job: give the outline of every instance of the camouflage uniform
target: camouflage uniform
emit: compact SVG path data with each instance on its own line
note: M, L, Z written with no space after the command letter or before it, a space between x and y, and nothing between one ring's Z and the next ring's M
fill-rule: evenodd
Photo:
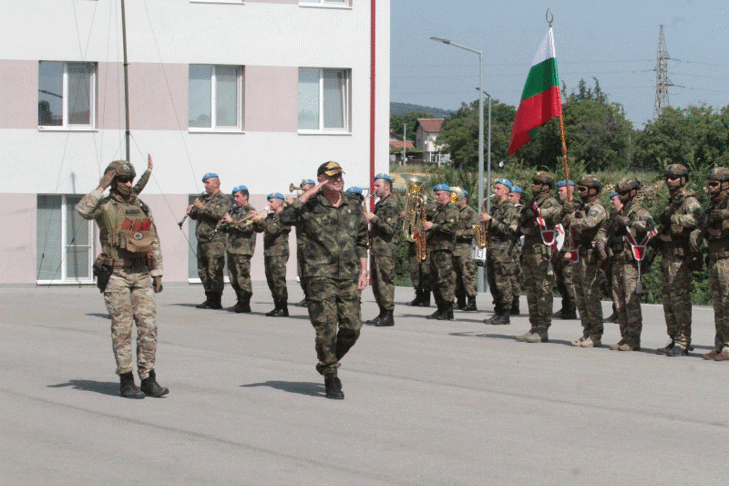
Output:
M249 302L252 290L250 270L251 266L251 259L254 253L256 244L256 235L251 217L255 210L249 203L242 207L235 205L231 216L232 222L226 225L226 231L228 235L227 244L227 263L230 283L236 293L239 302Z
M518 225L517 210L509 200L505 200L492 207L491 212L492 219L485 223L490 242L488 247L486 263L487 280L494 301L495 317L504 319L504 323L508 323L508 318L513 301L514 290L512 286L516 267L514 260L515 237ZM491 323L502 323L492 319Z
M569 248L569 244L565 240L565 245L558 251L553 252L552 261L557 289L562 299L562 308L554 314L554 317L558 317L562 319L577 319L575 308L576 302L576 281L577 265L567 258L565 258ZM563 218L562 223L568 237L569 233L569 222ZM574 208L579 208L579 203L573 201ZM565 215L563 210L562 215Z
M367 226L362 207L343 194L339 207L333 207L323 195L316 194L303 203L297 200L284 209L281 219L284 224L298 224L305 234L306 244L303 251L306 262L304 273L309 289L309 315L316 332L315 347L318 359L317 371L324 375L336 374L340 360L357 341L361 328L360 306L358 284L360 269L360 259L367 257Z
M554 285L554 274L550 275L548 271L551 257L551 247L544 244L541 237L540 228L535 218L538 214L543 218L549 228L553 228L558 217L561 209L555 198L550 196L548 192L544 192L525 205L521 222L521 230L525 237L522 252L522 261L529 313L530 332L518 338L525 341L535 341L535 339L527 339L529 335L539 337L541 342L546 342L548 338L548 330L551 325L553 302L552 289Z
M431 275L434 284L433 289L433 295L438 306L439 314L448 313L452 319L455 284L453 277L453 252L455 245L455 235L458 223L458 210L452 202L436 206L432 213L428 215L428 220L432 222L433 226L427 233L427 244Z
M511 278L512 302L510 312L511 315L517 315L520 313L519 308L519 300L523 286L520 283L520 279L522 264L521 265L522 245L520 235L516 234L513 246L512 244L511 256L514 266L514 270ZM523 205L520 203L516 205L515 204L517 224L521 216Z
M677 346L676 353L688 350L691 344L692 305L691 300L691 253L689 249L689 235L698 225L701 219L701 207L694 195L681 188L669 202L659 219L661 223L660 233L656 240L662 256L661 273L663 281L662 292L663 308L668 334L671 341L667 347L658 351L673 355L672 349Z
M99 228L102 251L100 258L105 264L113 267L113 272L104 291L104 298L111 317L112 345L117 365L116 374L122 375L132 372L132 327L135 322L137 326L137 365L139 377L143 380L149 377L155 366L157 343L156 306L151 277L161 277L163 273L162 258L159 240L152 216L148 207L133 195L127 201L113 191L110 196L102 197L103 192L97 189L83 197L76 206L77 211L84 219L95 219ZM148 241L149 246L134 248L134 241ZM143 240L136 239L141 235Z
M412 283L416 293L416 297L410 305L428 307L430 304L430 294L433 288L433 284L431 272L430 255L426 249L426 257L423 261L419 259L417 253L417 246L415 242L409 242L408 248L409 268ZM428 201L425 205L425 214L431 214L435 209L436 203L432 201Z
M576 303L583 328L583 337L571 344L582 347L600 347L603 330L603 321L601 299L603 274L599 264L599 258L593 246L597 233L607 218L607 211L595 196L586 202L573 214L565 215L565 221L568 226L579 254L579 259L576 264L569 263L575 270L575 291Z
M455 235L456 239L455 248L453 254L453 265L455 273L455 295L460 309L471 310L476 310L475 304L477 291L476 282L476 267L475 263L471 257L472 242L475 234L475 227L481 224L478 212L469 206L459 209L458 227Z
M375 217L370 221L371 227L372 248L370 252L371 260L371 276L374 295L382 315L383 311L393 312L394 308L394 290L395 264L401 229L400 211L394 198L391 194L386 198L377 202L374 208Z
M197 221L196 230L196 236L198 241L197 250L198 274L208 298L212 297L219 303L224 287L223 275L225 262L226 244L227 239L225 234L215 230L217 224L232 207L232 198L220 191L203 203L203 208L194 210L190 214L190 218Z
M640 296L635 292L638 281L638 263L633 256L630 246L625 237L626 231L630 231L636 241L641 241L647 233L654 228L653 220L648 211L642 207L637 199L633 199L625 205L620 213L613 214L602 226L597 235L598 245L604 245L611 249L612 292L617 311L621 335L621 341L615 345L611 345L610 349L628 350L639 350L642 327L642 317L640 301ZM626 216L629 221L627 227L619 224L616 220L620 215Z
M262 220L256 223L256 231L264 233L264 262L266 279L277 310L286 309L286 315L288 312L287 307L288 295L286 281L286 265L289 258L289 235L291 226L282 222L280 212L274 212L269 214Z

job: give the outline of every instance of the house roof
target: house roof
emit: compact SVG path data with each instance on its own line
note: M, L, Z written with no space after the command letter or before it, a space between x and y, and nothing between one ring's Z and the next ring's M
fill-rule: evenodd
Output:
M444 118L418 118L417 121L416 129L419 124L425 132L439 132L443 123Z
M390 140L390 146L396 148L402 148L404 143L400 140ZM408 140L406 146L407 149L414 149L414 145L412 141Z

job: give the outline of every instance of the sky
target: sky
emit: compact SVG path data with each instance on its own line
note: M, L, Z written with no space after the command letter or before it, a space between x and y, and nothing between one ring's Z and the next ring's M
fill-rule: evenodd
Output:
M719 109L729 104L729 0L618 0L597 2L586 0L391 0L391 102L409 103L452 110L478 99L478 54L433 41L429 37L439 37L483 52L483 88L493 99L514 106L518 105L531 62L541 41L549 29L545 17L548 7L554 16L553 26L560 83L565 83L570 93L582 78L592 87L595 76L610 102L620 103L624 108L626 116L638 130L653 117L656 88L656 61L660 27L662 23L668 55L668 78L675 86L669 88L669 105L678 108L703 104Z

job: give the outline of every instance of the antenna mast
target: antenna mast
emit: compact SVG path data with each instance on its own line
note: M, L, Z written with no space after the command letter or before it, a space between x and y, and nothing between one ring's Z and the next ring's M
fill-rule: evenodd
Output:
M127 44L126 35L125 0L121 0L122 33L123 41L123 57L124 79L124 85L125 97L124 101L125 105L125 142L126 152L125 159L128 164L130 161L130 132L129 109L129 98L128 75Z
M675 85L668 79L667 61L670 59L666 46L663 29L662 23L660 27L659 39L657 51L656 72L656 88L653 119L659 118L662 113L663 109L670 106L668 91L668 87Z

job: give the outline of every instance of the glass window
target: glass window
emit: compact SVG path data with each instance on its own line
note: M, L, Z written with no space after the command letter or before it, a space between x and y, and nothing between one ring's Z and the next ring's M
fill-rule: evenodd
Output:
M188 124L190 128L208 129L239 130L243 129L242 117L243 111L243 68L233 66L189 65L189 109Z
M299 68L299 104L298 125L299 131L318 131L349 132L349 113L350 101L349 84L350 70Z
M94 126L95 98L95 65L91 63L81 63L50 61L40 61L39 70L38 125L46 127L82 127L86 128Z

